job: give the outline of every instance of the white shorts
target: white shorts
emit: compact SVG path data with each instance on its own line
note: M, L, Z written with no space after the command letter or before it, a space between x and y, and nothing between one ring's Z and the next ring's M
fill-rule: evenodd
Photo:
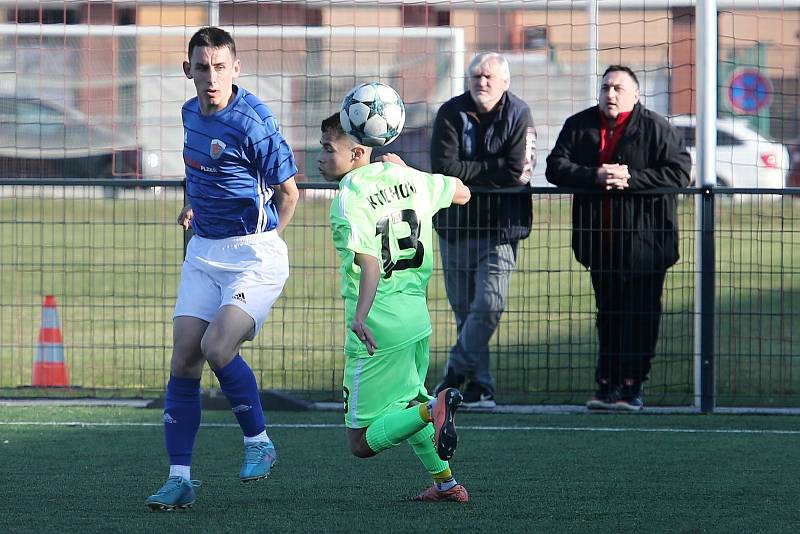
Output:
M195 235L190 239L182 269L181 278L173 319L179 316L191 316L210 322L222 306L235 305L252 317L255 323L254 338L266 320L271 308L281 293L289 274L288 248L275 230L263 233L220 239L207 239Z

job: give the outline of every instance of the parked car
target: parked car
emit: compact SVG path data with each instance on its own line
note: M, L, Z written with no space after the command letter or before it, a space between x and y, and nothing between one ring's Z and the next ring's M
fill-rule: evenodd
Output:
M159 174L160 158L158 153L145 151L125 132L117 132L92 124L87 116L75 110L50 101L35 98L3 95L0 99L0 178L94 178L98 179L155 177Z
M717 185L725 187L756 188L785 188L790 159L788 151L784 145L767 139L754 130L747 122L737 118L721 118L716 120L717 140L716 157ZM695 128L696 118L691 115L681 115L670 118L671 122L683 136L693 161L692 174L692 182L694 183L696 172L695 168L696 156Z

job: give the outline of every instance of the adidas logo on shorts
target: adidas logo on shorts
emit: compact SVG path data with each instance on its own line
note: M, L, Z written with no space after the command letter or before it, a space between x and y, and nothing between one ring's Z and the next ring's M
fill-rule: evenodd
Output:
M234 295L233 298L234 299L238 300L244 303L246 303L246 299L244 294L245 293L241 292Z
M170 413L164 412L163 417L163 422L165 423L169 423L173 424L178 422L169 414Z

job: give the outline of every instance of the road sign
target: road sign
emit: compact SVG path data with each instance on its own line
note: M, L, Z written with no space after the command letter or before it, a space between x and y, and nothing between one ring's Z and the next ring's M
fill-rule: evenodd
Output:
M729 81L728 96L731 107L737 113L744 113L749 114L756 113L770 104L772 98L773 88L770 80L756 69L752 68L745 68L734 71Z

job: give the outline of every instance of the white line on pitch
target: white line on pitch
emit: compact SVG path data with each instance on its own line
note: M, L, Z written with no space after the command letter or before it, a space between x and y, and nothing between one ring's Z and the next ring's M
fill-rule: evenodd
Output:
M547 426L459 426L459 430L478 431L498 431L557 432L593 432L622 433L626 432L655 433L717 434L755 434L778 435L800 435L800 430L742 429L707 429L673 428L608 427L569 427ZM69 422L0 421L0 426L45 426L68 427L161 427L164 423L132 422L81 422L77 421ZM279 424L268 424L268 428L312 429L344 428L343 424L297 424L281 423ZM214 428L238 428L239 424L229 423L202 423L201 427Z

